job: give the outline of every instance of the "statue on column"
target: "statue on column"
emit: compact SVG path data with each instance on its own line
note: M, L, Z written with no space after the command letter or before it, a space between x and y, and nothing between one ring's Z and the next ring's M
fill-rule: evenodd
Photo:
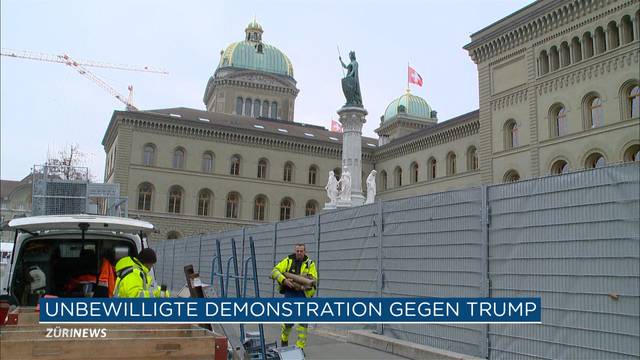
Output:
M350 62L347 66L340 56L339 57L342 67L347 69L347 74L342 80L342 87L346 100L345 107L363 107L359 81L358 68L358 64L356 60L356 56L354 51L349 52Z
M368 176L366 180L367 192L367 197L365 203L366 204L371 204L375 202L376 190L376 179L375 179L377 172L376 170L372 170Z
M339 182L339 183L341 187L340 195L340 199L341 201L350 202L351 200L351 175L346 166Z
M338 196L338 180L337 180L333 171L331 171L330 170L328 179L327 184L325 187L327 194L328 197L330 201L330 204L335 204L337 200Z

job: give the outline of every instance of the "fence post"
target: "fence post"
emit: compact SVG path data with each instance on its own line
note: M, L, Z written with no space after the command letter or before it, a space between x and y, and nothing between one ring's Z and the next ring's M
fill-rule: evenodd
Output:
M382 254L383 244L383 201L381 200L377 202L377 217L373 218L378 220L373 222L376 227L376 232L378 240L378 249L377 253L378 259L378 264L377 268L378 272L377 276L378 290L378 297L383 297L383 288L384 284L383 277L383 268L382 270L383 262ZM384 332L384 324L376 324L376 333L382 335Z
M201 263L202 251L202 238L204 235L205 234L201 233L199 235L199 241L198 260L198 266L197 268L198 274L199 272L202 277Z
M315 234L314 234L316 242L316 270L319 274L320 252L320 215L319 213L315 215L316 223L316 225L314 230ZM320 288L319 285L316 289L316 295L317 297L320 291Z
M482 234L481 236L483 244L482 249L482 268L483 272L482 291L482 297L491 297L489 273L489 263L488 259L489 255L489 236L490 214L490 209L488 199L488 185L482 185L480 189L481 193L481 228ZM489 335L490 323L483 326L484 339L481 343L480 352L487 360L489 357L490 342Z
M278 223L277 221L274 225L273 236L273 250L272 248L273 254L273 267L275 267L276 263L276 259L277 239L277 231ZM272 281L272 297L275 297L275 281Z
M244 264L245 256L245 245L246 231L246 227L242 227L242 243L241 260L240 264ZM241 276L245 276L244 271L244 269L241 269Z
M171 276L171 280L170 287L171 291L175 292L176 290L173 286L174 271L175 261L175 247L176 239L172 239L173 244L172 249L172 265L170 268Z

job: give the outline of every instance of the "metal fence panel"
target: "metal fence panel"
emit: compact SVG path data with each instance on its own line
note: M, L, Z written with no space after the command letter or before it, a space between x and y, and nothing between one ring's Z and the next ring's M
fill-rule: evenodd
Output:
M269 224L248 228L247 227L245 235L246 239L244 249L244 260L250 256L249 243L250 236L254 242L256 257L256 267L258 275L259 292L261 297L274 297L274 283L269 276L274 265L274 238L275 224ZM247 292L248 296L255 296L255 292L253 291L253 287L249 286Z
M491 290L491 297L540 296L542 305L542 325L490 325L491 359L536 358L624 358L640 356L640 220L638 164L631 164L489 187L489 202L491 209L491 221L489 243Z
M384 274L383 296L393 297L483 297L483 286L486 269L482 253L485 241L482 235L481 218L482 194L478 187L459 191L452 191L386 202L383 207L383 222L382 267ZM437 324L421 325L388 324L384 326L384 333L405 340L469 355L482 356L485 339L484 325L466 324L441 325Z

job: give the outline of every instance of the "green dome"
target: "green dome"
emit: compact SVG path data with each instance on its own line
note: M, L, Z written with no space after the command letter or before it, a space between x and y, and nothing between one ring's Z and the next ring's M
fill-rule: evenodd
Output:
M391 102L386 109L384 116L384 121L386 122L396 118L399 112L410 117L418 118L427 120L432 119L431 114L432 110L428 103L422 98L418 96L414 96L408 92Z
M291 62L285 54L275 47L262 42L262 27L254 19L245 30L247 36L245 40L231 44L222 53L218 68L232 67L252 70L263 71L293 77L293 67Z

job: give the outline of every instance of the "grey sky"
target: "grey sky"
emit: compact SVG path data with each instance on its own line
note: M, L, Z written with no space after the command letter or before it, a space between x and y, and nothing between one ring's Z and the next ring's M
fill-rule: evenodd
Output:
M264 30L263 40L285 52L291 60L300 92L296 101L295 120L329 127L331 117L337 119L335 111L344 103L339 78L343 75L337 58L337 44L345 59L349 50L355 50L360 64L360 78L364 104L369 113L363 132L365 136L375 137L374 131L388 103L405 92L408 61L422 76L425 84L420 88L412 85L412 93L424 97L437 112L440 121L474 110L478 105L477 75L475 66L463 49L471 34L529 4L531 0L433 1L320 1L316 0L222 1L53 1L1 0L1 47L57 54L66 53L76 58L137 65L148 65L165 68L170 72L169 76L94 68L90 69L126 96L129 83L134 86L134 102L141 110L183 106L204 110L202 99L206 83L218 64L220 51L232 42L242 40L245 28L255 15ZM123 105L102 89L64 65L0 57L1 163L1 179L19 179L28 174L32 165L44 162L48 151L55 151L73 143L89 155L87 164L98 181L103 180L104 152L100 143L113 111L123 109Z

